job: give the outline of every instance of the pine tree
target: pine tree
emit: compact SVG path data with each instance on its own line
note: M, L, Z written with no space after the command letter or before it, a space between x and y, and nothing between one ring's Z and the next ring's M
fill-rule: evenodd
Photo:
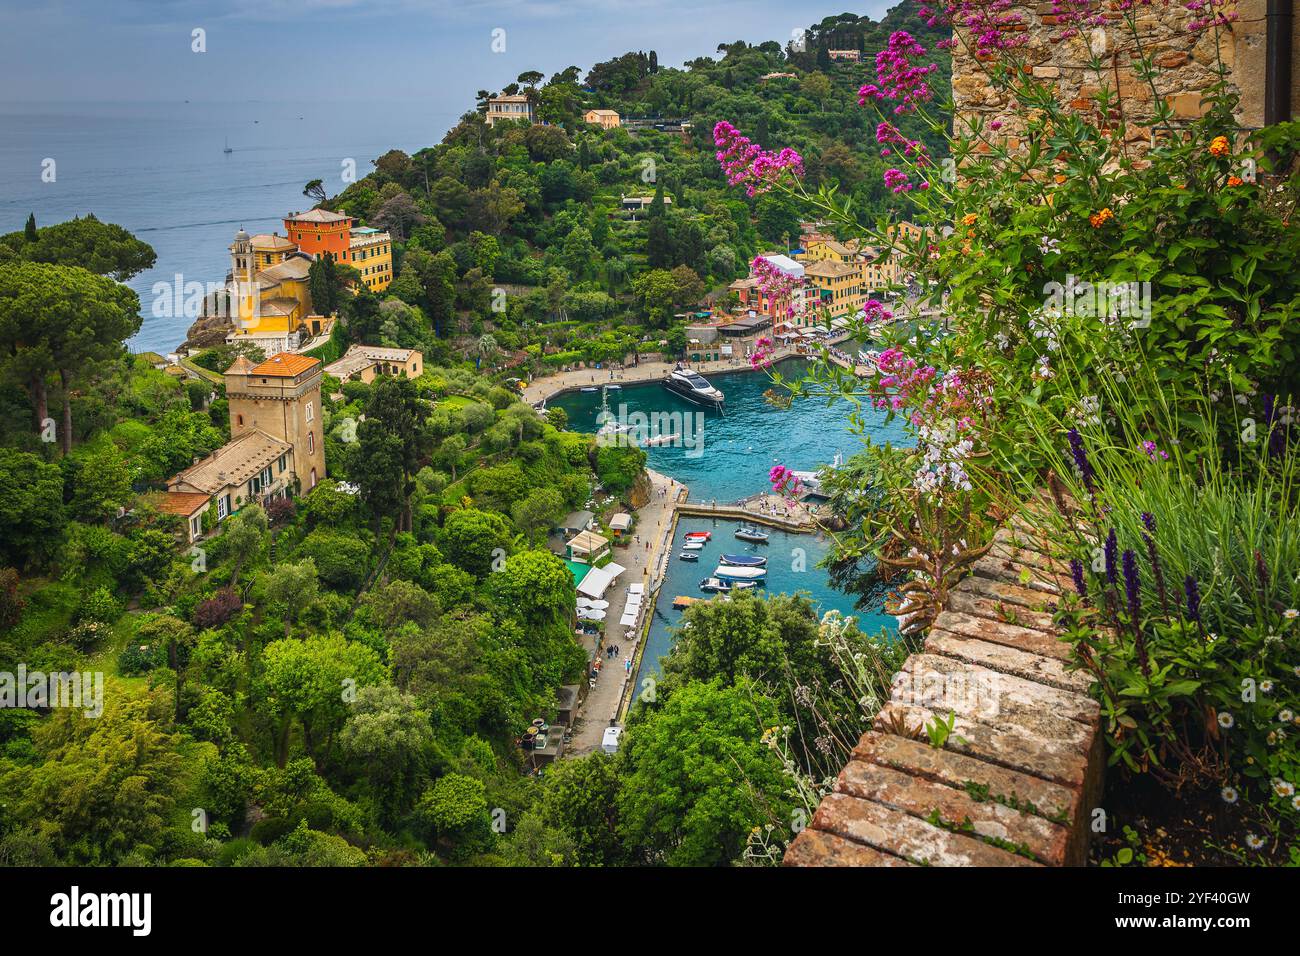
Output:
M35 221L34 213L30 213L25 226L24 237L26 242L35 242L38 237L36 221Z

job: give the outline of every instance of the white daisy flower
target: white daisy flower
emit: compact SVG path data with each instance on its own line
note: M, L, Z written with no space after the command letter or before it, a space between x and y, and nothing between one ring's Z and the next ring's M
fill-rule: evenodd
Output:
M1274 688L1274 683L1270 680L1264 680L1259 683L1259 690L1265 694L1271 694Z
M1245 841L1248 847L1253 850L1257 850L1263 848L1267 842L1264 839L1252 833L1248 833L1245 837Z
M1234 717L1230 713L1224 712L1219 714L1217 719L1220 726L1225 729L1231 729L1235 723Z
M1295 793L1295 786L1288 781L1279 778L1275 778L1270 782L1275 794L1281 797L1292 797Z
M1300 610L1293 608L1289 608L1283 611L1283 616L1289 620L1294 620L1298 617L1300 617Z
M1278 714L1278 720L1283 723L1290 723L1295 715L1293 713L1289 708L1281 710Z
M1231 804L1235 804L1240 796L1238 792L1234 787L1226 786L1220 790L1221 797L1225 803Z

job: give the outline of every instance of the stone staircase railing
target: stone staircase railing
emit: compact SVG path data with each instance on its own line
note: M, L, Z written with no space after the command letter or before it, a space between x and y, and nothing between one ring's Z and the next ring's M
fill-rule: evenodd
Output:
M1047 555L1045 545L1028 543L1034 532L1022 523L998 531L993 548L952 591L946 610L937 617L920 652L911 655L895 679L890 699L852 753L831 794L823 799L811 822L785 853L786 866L964 866L1083 865L1087 860L1089 809L1099 804L1105 758L1098 704L1087 693L1090 682L1084 672L1067 670L1070 649L1054 632L1051 613L1059 595L1072 586L1067 565ZM923 728L954 716L952 731L941 749L931 745Z

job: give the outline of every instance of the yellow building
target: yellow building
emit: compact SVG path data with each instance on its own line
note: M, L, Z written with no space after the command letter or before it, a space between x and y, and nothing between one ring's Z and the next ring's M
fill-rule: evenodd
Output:
M352 230L350 239L348 264L353 266L360 274L363 282L371 292L379 292L387 288L393 280L393 272L390 234L370 227L360 227Z
M420 375L423 362L422 353L417 350L352 344L342 358L325 367L325 373L342 381L359 381L368 384L380 375L401 376L414 379Z
M806 263L826 261L853 266L858 270L863 296L886 291L904 280L899 257L890 251L866 245L855 239L843 243L818 232L806 236L804 252L795 257ZM889 226L888 233L891 240L905 246L910 245L921 232L920 227L904 222Z
M488 125L493 125L497 122L511 120L525 120L531 123L535 122L536 116L534 108L528 97L523 94L515 94L492 97L488 101L485 119Z
M805 266L805 275L814 294L807 306L817 310L819 318L834 318L853 315L860 311L865 301L860 264L842 262L830 257L812 260Z
M621 124L621 120L619 115L616 111L607 109L589 109L584 114L584 122L589 124L598 125L605 129L618 128Z
M296 350L312 338L330 331L334 319L314 313L308 278L312 260L291 241L277 235L250 236L241 228L230 245L231 269L227 282L226 305L233 327L226 337L227 344L243 342L257 346L267 354Z
M255 366L241 355L224 374L232 440L167 481L168 493L158 507L186 519L188 539L193 540L202 534L204 512L215 506L218 523L246 505L309 492L325 477L320 390L322 370L318 359L283 352Z

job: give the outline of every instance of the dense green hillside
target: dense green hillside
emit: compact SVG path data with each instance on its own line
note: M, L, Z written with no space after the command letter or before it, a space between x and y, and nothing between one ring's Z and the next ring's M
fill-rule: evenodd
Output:
M799 216L794 204L772 193L751 198L728 187L715 159L712 129L726 119L766 148L792 147L802 154L810 184L836 183L868 217L899 214L903 205L882 184L883 169L870 112L857 106L857 89L874 78L874 54L905 18L900 5L881 23L844 14L811 27L800 51L779 42L719 44L715 57L702 57L679 68L660 67L654 53L632 52L582 71L575 65L543 82L540 74L523 74L500 92L528 94L545 125L510 122L487 126L481 113L493 91L480 91L480 112L469 112L439 145L410 156L394 150L376 160L374 171L328 202L329 206L391 229L398 243L397 279L388 293L420 309L425 321L385 331L370 321L375 304L356 302L360 328L403 346L421 345L431 355L446 355L447 339L490 332L502 349L529 349L539 359L544 344L561 353L552 362L621 358L639 339L671 333L671 317L746 272L755 253L798 241ZM604 130L580 121L588 108L614 108L629 125L648 116L673 132L641 127ZM904 116L899 127L941 156L942 140ZM634 218L619 209L622 195L656 196L655 206ZM940 67L931 84L940 100L948 95L948 57L936 49ZM932 50L943 35L910 16L907 23ZM863 50L862 64L831 62L827 49ZM796 74L763 80L770 73Z

